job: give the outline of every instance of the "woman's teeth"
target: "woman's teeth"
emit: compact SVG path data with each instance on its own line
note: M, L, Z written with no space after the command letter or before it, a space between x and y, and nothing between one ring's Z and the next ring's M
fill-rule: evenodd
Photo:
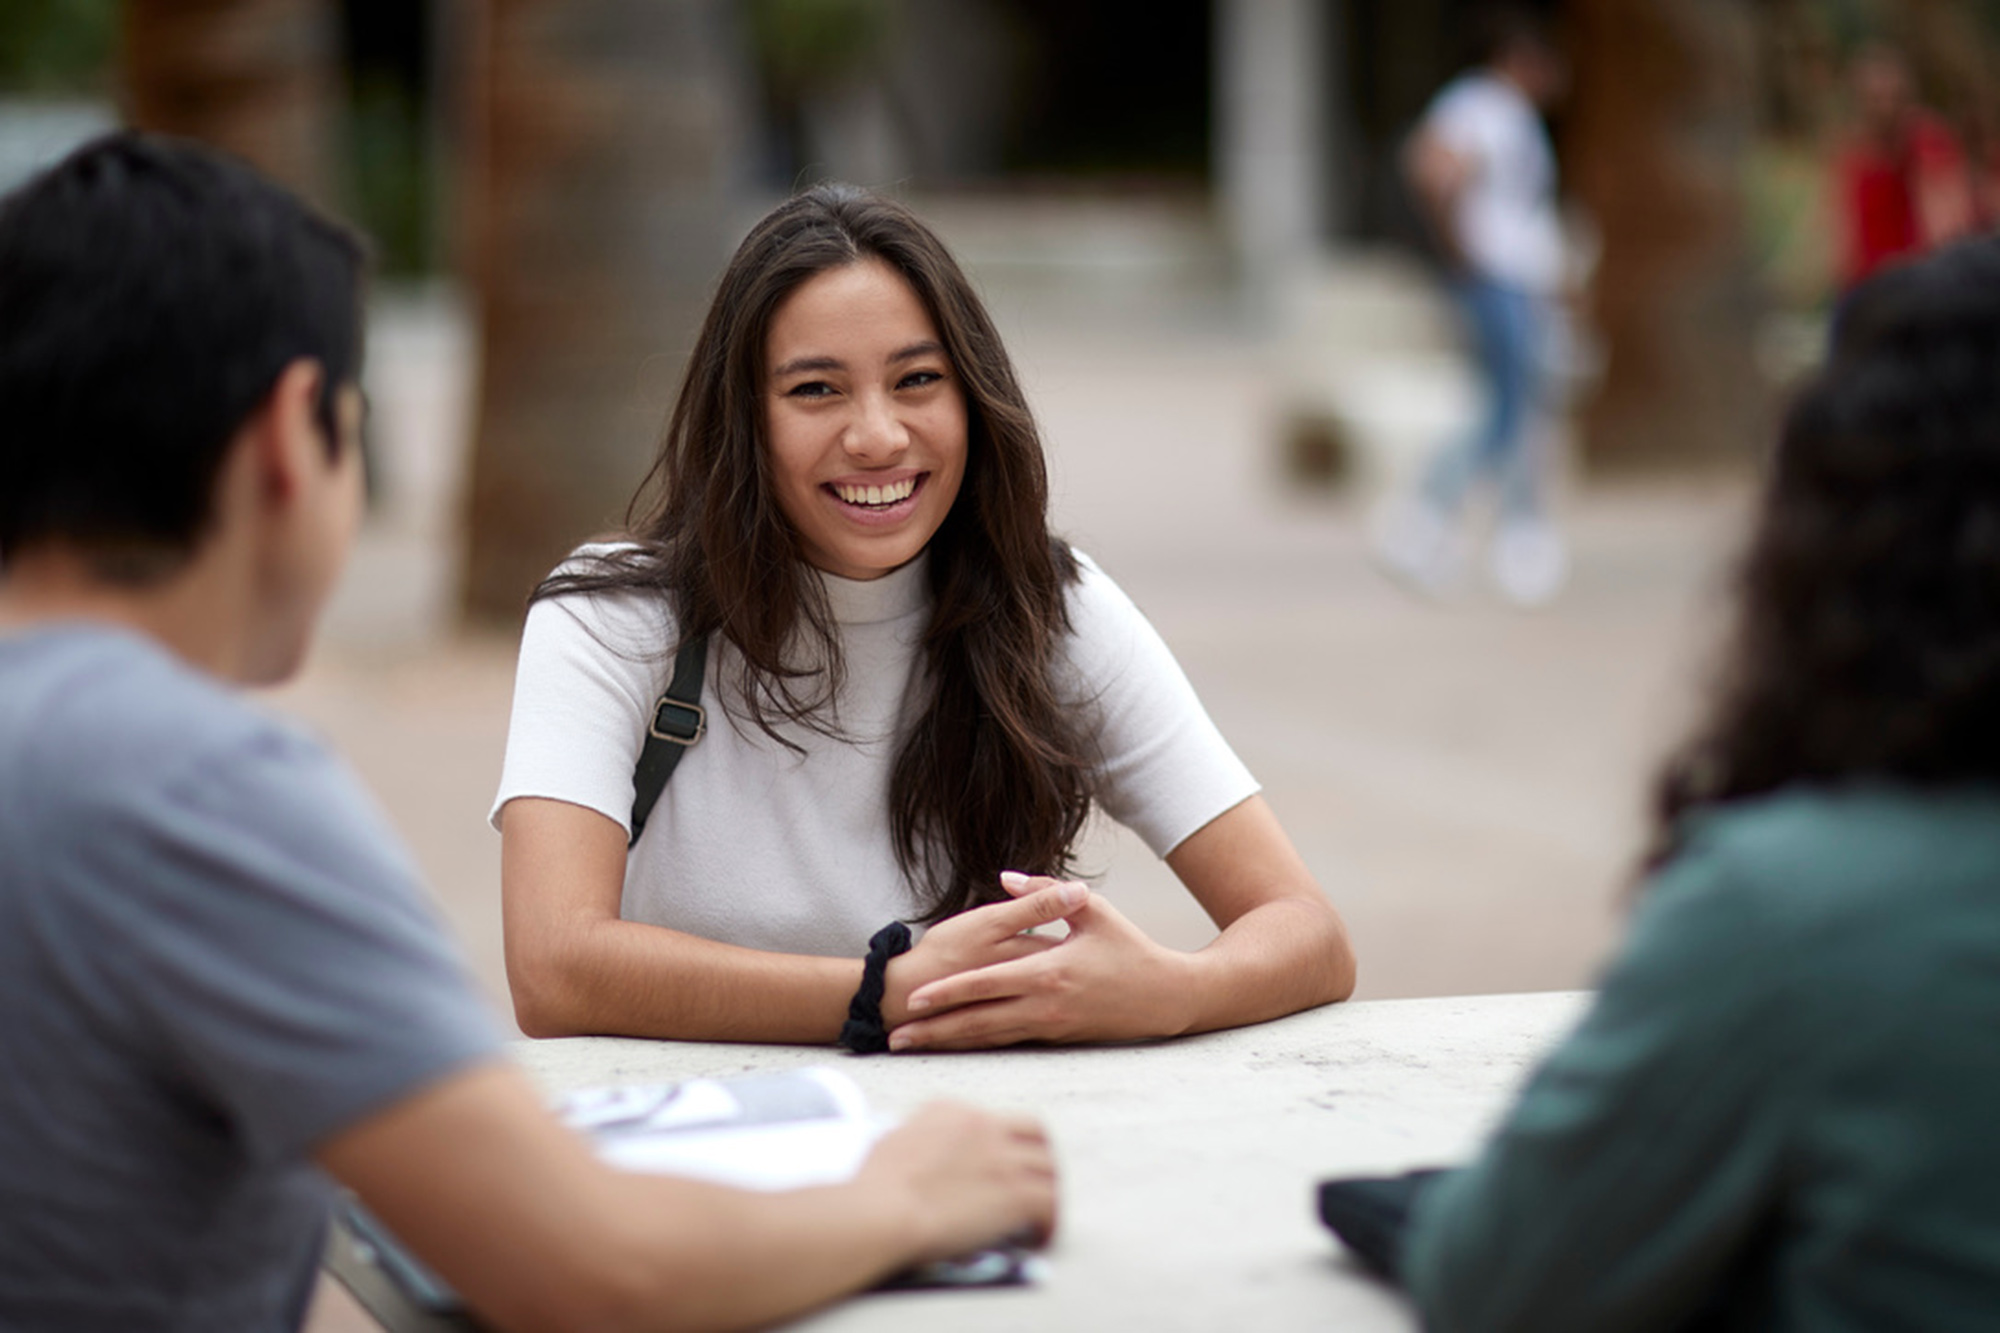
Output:
M918 478L912 477L884 486L870 486L835 484L832 488L841 500L849 504L873 507L886 507L900 502L913 494Z

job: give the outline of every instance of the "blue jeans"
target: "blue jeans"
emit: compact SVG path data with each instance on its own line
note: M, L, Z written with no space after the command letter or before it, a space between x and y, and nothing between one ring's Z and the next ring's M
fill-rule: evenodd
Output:
M1539 520L1543 512L1541 443L1547 386L1545 371L1548 314L1542 298L1483 279L1469 277L1455 282L1453 292L1466 319L1487 397L1485 417L1469 436L1441 450L1430 464L1421 487L1424 500L1446 515L1456 515L1473 484L1487 477L1498 486L1502 522Z

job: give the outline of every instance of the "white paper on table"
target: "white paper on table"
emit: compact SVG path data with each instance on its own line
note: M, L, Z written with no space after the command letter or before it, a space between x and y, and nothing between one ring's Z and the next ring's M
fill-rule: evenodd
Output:
M863 1093L848 1076L823 1066L728 1080L696 1079L677 1084L642 1085L583 1090L559 1101L556 1112L567 1124L591 1137L601 1158L620 1169L683 1176L745 1188L772 1191L838 1182L853 1178L875 1142L894 1122L869 1113Z

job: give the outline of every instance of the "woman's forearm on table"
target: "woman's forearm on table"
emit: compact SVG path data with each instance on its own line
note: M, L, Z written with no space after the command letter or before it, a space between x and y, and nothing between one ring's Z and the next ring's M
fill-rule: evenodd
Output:
M1209 1031L1260 1022L1350 997L1356 981L1356 962L1341 918L1328 902L1305 897L1286 897L1260 905L1235 920L1209 945L1189 955L1193 1017L1187 1032Z
M642 923L613 919L577 923L550 939L508 948L508 975L518 1023L529 1036L620 1035L689 1040L818 1043L835 1040L861 976L861 960L765 952L722 943Z

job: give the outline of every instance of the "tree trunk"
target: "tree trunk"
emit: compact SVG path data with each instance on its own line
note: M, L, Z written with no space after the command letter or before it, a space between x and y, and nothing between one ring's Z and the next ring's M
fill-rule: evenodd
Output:
M126 0L121 17L119 67L127 119L137 127L193 138L232 152L324 208L331 202L333 174L331 167L338 79L338 34L331 0Z
M743 69L726 0L488 0L469 9L474 153L467 191L468 254L483 318L482 381L470 492L470 543L463 604L474 618L519 618L528 592L576 543L615 526L647 466L737 219Z
M1566 120L1566 161L1575 193L1602 231L1602 261L1593 286L1594 319L1609 349L1605 377L1582 417L1585 465L1600 470L1740 457L1759 446L1768 427L1770 392L1757 367L1753 346L1760 309L1743 234L1740 171L1754 126L1751 15L1744 0L1567 0L1576 74Z

